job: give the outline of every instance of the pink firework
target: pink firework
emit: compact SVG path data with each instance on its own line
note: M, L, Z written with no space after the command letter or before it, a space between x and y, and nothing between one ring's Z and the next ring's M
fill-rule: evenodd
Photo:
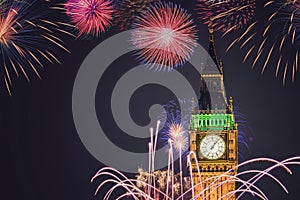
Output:
M131 34L131 41L137 49L138 58L145 64L150 64L151 68L155 67L157 70L166 69L170 70L175 67L181 66L188 60L197 44L197 39L195 26L190 16L184 9L177 5L172 3L157 3L150 7L143 15L138 17Z
M79 36L84 35L88 35L99 36L103 32L110 26L112 21L113 7L111 0L68 0L65 4L66 13L71 17L71 22L74 23L75 27L79 32L78 34Z
M243 27L245 25L251 20L253 15L256 7L256 0L232 0L214 1L198 0L198 5L197 3L198 9L199 19L203 21L207 25L211 20L215 29L220 31L226 33L236 30Z

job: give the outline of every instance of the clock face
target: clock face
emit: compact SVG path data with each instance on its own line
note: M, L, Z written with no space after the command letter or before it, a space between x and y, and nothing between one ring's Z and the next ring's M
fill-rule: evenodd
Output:
M200 152L205 158L213 160L220 158L225 152L225 143L224 139L217 135L207 135L201 140L200 145Z

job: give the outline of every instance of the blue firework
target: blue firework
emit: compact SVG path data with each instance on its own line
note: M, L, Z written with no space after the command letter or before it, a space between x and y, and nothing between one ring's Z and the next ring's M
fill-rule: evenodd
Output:
M237 110L237 111L234 112L235 120L235 121L238 125L238 156L240 161L244 161L250 151L250 144L254 139L254 133L248 121L247 120L246 116Z

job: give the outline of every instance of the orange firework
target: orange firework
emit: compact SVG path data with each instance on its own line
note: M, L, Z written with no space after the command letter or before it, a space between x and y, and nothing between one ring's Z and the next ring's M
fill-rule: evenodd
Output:
M39 68L43 67L43 60L51 63L55 61L59 62L54 53L53 47L58 47L66 51L68 51L62 44L62 40L55 36L54 32L60 31L59 26L56 24L44 18L43 18L41 10L37 11L38 14L34 15L32 6L35 2L31 3L23 1L5 1L0 12L0 48L1 46L0 55L1 55L0 60L3 64L3 79L8 92L11 94L12 78L12 74L20 75L22 73L29 82L29 76L28 72L31 71L41 78L39 72Z
M229 45L228 50L236 43L242 43L240 48L245 48L246 50L244 61L252 59L252 68L262 62L262 68L261 72L264 73L267 68L274 66L274 69L276 77L282 74L282 81L284 85L289 75L294 82L295 75L298 69L299 59L299 53L300 37L299 33L300 21L300 4L299 0L270 0L265 5L264 15L257 21L248 26L245 32L237 38ZM259 28L263 26L263 30Z

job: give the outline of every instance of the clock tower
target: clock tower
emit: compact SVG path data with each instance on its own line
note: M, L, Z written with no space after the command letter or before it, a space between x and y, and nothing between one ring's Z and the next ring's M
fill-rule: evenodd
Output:
M193 109L189 128L190 148L195 154L191 154L191 158L193 169L193 181L194 185L197 185L194 190L195 197L196 195L202 193L195 199L204 200L217 200L222 197L224 197L224 199L235 200L235 195L229 195L230 192L235 190L235 182L227 176L219 176L228 171L227 175L234 175L237 173L237 169L232 169L238 165L238 158L237 153L238 149L237 144L238 131L233 112L233 102L232 98L228 99L226 98L224 89L222 63L222 62L217 59L214 43L213 30L210 23L209 30L210 37L209 46L209 52L211 59L208 60L202 70L200 81L200 97L198 101L199 110L194 110ZM198 172L197 165L200 169L200 177Z

